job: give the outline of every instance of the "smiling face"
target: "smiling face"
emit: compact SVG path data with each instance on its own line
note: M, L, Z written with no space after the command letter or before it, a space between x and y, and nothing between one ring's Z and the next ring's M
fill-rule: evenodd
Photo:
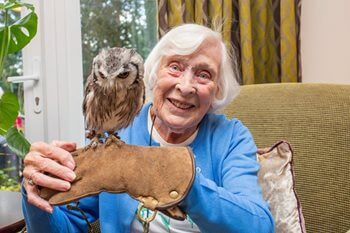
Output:
M219 43L214 39L206 39L196 52L190 55L183 56L177 55L163 57L160 64L157 74L157 78L153 90L153 104L152 111L157 117L155 124L156 129L164 139L171 143L178 143L184 141L193 133L204 116L208 111L213 101L215 95L218 89L217 82L220 74L221 52Z

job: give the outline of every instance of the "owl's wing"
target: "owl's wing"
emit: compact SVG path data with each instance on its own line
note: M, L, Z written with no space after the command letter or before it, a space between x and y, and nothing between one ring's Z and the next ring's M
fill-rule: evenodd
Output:
M83 115L86 116L87 104L88 100L87 102L87 97L90 93L92 90L92 85L94 85L93 75L91 74L87 79L84 92L84 97L82 107L83 111Z

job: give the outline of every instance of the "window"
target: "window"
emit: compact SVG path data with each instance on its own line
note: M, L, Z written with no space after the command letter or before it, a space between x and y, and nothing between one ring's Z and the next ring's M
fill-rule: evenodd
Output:
M157 41L157 15L156 0L97 0L80 0L81 15L82 35L83 63L83 67L84 81L91 72L91 65L93 57L97 55L101 48L110 47L121 47L134 48L145 59Z

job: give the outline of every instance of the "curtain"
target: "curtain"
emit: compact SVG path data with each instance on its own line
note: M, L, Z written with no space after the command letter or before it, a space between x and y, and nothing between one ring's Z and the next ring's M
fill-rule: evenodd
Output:
M196 23L210 27L221 32L226 45L234 52L237 58L238 68L240 72L240 80L237 80L242 84L270 83L287 82L301 82L300 42L299 38L300 18L301 0L158 0L158 32L160 37L172 28L183 23Z

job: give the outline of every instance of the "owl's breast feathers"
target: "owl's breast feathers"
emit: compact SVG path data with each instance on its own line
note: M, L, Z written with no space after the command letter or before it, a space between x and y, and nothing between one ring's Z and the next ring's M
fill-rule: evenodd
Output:
M144 102L145 96L145 87L142 79L136 79L134 83L127 87L125 87L121 84L117 82L113 87L108 88L100 86L93 82L88 83L86 87L83 109L86 120L87 130L94 130L99 133L106 131L116 131L129 125L140 110Z

